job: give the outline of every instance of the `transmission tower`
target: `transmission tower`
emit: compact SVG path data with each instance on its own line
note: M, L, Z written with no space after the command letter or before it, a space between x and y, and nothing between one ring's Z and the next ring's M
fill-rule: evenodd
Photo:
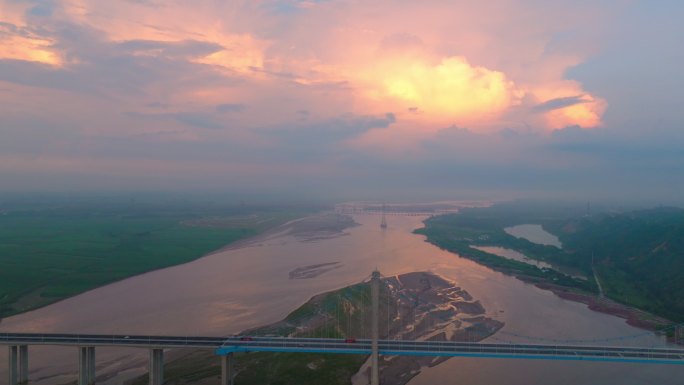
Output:
M380 226L382 229L386 229L387 228L386 213L386 206L387 205L383 204L382 209L382 217Z

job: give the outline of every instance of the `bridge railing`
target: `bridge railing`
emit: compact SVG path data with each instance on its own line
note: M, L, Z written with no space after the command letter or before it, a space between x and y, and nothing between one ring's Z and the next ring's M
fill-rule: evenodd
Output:
M0 344L8 345L22 343L20 344L61 345L132 345L155 346L165 345L180 346L203 346L210 347L219 346L226 339L222 337L178 336L154 336L132 335L112 335L90 334L52 334L30 333L0 333Z

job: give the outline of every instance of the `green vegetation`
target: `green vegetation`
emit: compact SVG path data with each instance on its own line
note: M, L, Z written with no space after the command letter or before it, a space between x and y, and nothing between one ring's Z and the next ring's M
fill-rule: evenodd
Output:
M303 214L302 210L297 211L272 208L221 207L184 204L150 204L138 205L131 203L114 205L87 204L74 206L6 209L0 209L0 318L33 309L136 274L191 261L234 241L252 236Z
M593 257L597 272L607 296L619 301L680 322L684 321L684 210L676 208L660 208L624 213L601 214L568 221L564 225L560 237L569 250L578 258L590 262Z
M564 286L597 292L594 280L580 281L555 272L472 249L470 245L505 247L522 253L528 257L560 266L572 267L591 277L595 268L607 297L679 322L684 321L684 210L676 208L664 208L617 213L602 213L589 215L578 207L506 203L487 208L467 209L458 214L433 217L425 222L425 227L416 231L427 236L428 241L440 247L498 270L529 279L542 279ZM508 235L502 230L506 227L524 223L537 223L560 238L564 246L563 250L550 246L540 245Z
M427 236L428 241L443 249L451 251L497 270L531 279L548 280L557 284L589 291L596 291L595 283L590 280L579 280L550 269L542 269L526 263L512 260L472 248L471 245L482 246L499 246L518 251L530 258L558 265L572 267L591 274L591 267L554 246L541 245L509 235L502 229L506 227L522 223L538 223L542 220L551 221L548 217L542 218L533 214L523 215L516 206L498 205L493 207L465 209L457 214L432 217L425 222L425 227L414 232Z
M299 384L303 385L308 384L349 384L351 377L355 374L366 359L366 355L346 355L342 354L334 355L326 355L310 353L253 353L241 355L238 359L239 365L251 369L240 372L236 378L236 383L247 385L253 385L268 384L272 385Z
M357 373L367 356L363 355L329 354L297 353L274 353L255 352L251 353L235 353L236 384L245 385L276 385L295 384L304 385L335 384L348 385L352 376ZM168 363L165 367L165 384L172 385L177 385L194 383L211 378L219 378L221 371L219 359L213 352L197 350ZM145 385L150 382L147 374L132 381L129 385Z

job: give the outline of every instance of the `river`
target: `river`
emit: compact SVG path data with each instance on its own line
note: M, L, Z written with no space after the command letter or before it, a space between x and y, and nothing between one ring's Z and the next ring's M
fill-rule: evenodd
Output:
M600 339L645 333L626 324L622 319L588 310L585 305L561 299L553 294L499 273L426 243L423 236L412 234L412 230L422 226L423 217L390 216L387 230L380 229L380 217L376 215L353 215L360 225L346 230L346 235L312 240L285 234L276 234L212 254L190 263L148 273L105 286L43 308L3 320L0 331L196 335L227 335L252 327L277 321L315 294L359 282L376 267L386 276L416 271L433 271L452 280L482 302L489 316L505 322L505 326L490 341L514 340L516 335L563 339ZM427 369L411 381L409 385L438 384L623 384L683 384L684 368L678 366L549 362L512 360L452 359L436 367ZM78 356L75 348L31 347L30 374L34 384L64 383L75 378ZM148 353L142 350L98 348L97 353L98 375L112 373L116 375L97 384L120 384L123 380L144 372ZM290 279L289 272L306 265L340 262L340 267L311 279ZM647 335L614 343L628 345L653 345L663 343L658 337ZM0 362L7 362L6 349L1 349ZM0 378L7 378L4 364L0 369Z

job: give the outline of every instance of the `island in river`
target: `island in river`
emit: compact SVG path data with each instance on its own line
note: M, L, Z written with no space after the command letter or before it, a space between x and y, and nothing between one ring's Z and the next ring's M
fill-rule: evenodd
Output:
M504 324L485 315L485 308L464 289L433 273L425 272L414 272L383 278L380 291L379 334L382 339L457 341L479 342L497 332ZM370 285L366 282L316 295L281 321L265 326L247 330L240 334L253 336L315 337L336 338L368 338L370 327ZM236 383L247 385L286 383L296 383L301 385L365 383L369 373L366 355L326 355L307 353L243 353L236 355ZM212 352L198 350L187 353L168 363L166 380L168 384L218 384L220 369ZM388 385L405 385L425 367L434 367L448 358L392 356L382 358L379 366L381 383ZM129 382L130 385L144 385L149 380L146 375Z

